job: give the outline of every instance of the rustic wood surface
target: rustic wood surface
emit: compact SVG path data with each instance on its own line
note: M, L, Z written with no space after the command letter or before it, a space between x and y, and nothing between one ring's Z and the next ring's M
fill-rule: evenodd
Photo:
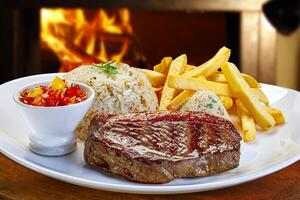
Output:
M62 182L37 173L18 164L8 158L2 154L0 154L0 199L27 200L37 199L50 200L68 199L72 200L83 199L94 200L98 199L105 200L134 199L134 200L173 199L186 199L217 200L221 199L240 200L267 199L278 200L282 199L287 200L296 200L300 199L300 161L278 172L251 182L228 188L207 192L186 194L168 195L142 195L118 193L96 190L82 187Z

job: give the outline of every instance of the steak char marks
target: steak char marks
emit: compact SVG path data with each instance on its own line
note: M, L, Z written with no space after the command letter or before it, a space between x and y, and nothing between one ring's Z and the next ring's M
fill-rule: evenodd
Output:
M120 176L132 181L147 183L166 183L176 178L187 177L195 177L206 176L226 171L235 168L239 165L240 151L240 143L241 137L231 122L225 119L205 113L193 112L158 112L154 113L138 113L118 115L102 116L95 117L90 126L90 135L85 143L84 158L89 165L94 166L112 174Z

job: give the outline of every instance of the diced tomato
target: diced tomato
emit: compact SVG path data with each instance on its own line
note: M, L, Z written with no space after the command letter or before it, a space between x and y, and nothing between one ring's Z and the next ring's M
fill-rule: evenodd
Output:
M63 98L63 95L61 91L56 91L58 92L54 93L54 95L58 102L59 101Z
M81 96L82 90L79 85L76 85L72 87L74 88L76 92L76 96Z
M20 99L25 103L30 105L41 106L60 106L72 104L81 102L87 99L87 95L86 91L82 89L79 85L73 85L68 84L63 80L57 77L56 77L48 87L44 86L38 86L32 89L24 89L24 90L20 92Z
M49 88L46 93L47 95L48 93L49 98L51 96L55 96L55 92L50 88Z
M59 105L68 105L70 102L70 98L68 97L64 97L60 100Z
M55 100L54 96L51 96L45 99L46 105L47 106L56 106L56 98Z
M43 98L39 96L33 99L35 100L32 101L32 105L39 106L45 106L45 100L43 100Z
M84 101L84 98L82 97L76 97L75 102L76 103L78 103Z
M24 103L28 104L32 104L32 103L34 99L35 98L25 97L24 96L23 101Z
M77 90L76 92L76 88L72 87L68 89L67 88L66 95L66 96L71 97L69 98L76 96Z
M75 100L76 100L76 96L74 96L70 98L70 103L72 104L76 103Z
M49 90L48 89L46 86L40 86L42 89L44 94L45 93Z
M24 89L24 90L20 92L20 96L25 97L27 96L30 91L29 89Z
M81 90L80 86L76 85L73 87L76 92L76 96L81 96L82 92L82 88Z

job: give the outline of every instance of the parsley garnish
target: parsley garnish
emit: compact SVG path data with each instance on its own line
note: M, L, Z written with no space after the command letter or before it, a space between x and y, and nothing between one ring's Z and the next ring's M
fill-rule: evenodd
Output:
M211 109L214 107L212 103L208 103L206 106L206 108Z
M109 62L101 64L92 64L92 66L98 67L100 69L106 73L106 74L111 75L116 75L118 72L117 68L115 66L115 61L109 61Z
M216 101L213 97L209 96L208 97L213 103L217 103L217 99Z
M217 103L217 100L213 98L215 97L209 96L208 96L209 101L206 105L207 110L208 109L212 109L213 108L215 103Z

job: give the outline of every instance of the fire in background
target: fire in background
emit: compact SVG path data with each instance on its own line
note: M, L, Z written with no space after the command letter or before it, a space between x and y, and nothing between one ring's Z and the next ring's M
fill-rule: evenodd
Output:
M83 64L106 62L110 60L121 61L137 66L142 65L144 59L140 51L136 40L133 33L132 27L130 23L130 14L128 9L119 9L115 11L106 11L103 9L95 10L73 9L64 9L60 8L54 9L49 9L43 8L40 15L41 25L41 30L40 35L41 41L41 47L49 49L55 53L59 60L61 65L59 69L62 72L69 71Z

